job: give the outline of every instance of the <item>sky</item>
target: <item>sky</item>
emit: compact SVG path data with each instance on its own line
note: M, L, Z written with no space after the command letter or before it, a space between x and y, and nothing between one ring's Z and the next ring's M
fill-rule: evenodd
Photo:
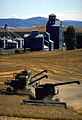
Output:
M27 19L33 17L39 17L39 16L48 18L49 14L55 13L54 14L56 15L57 19L64 20L75 20L82 21L82 0L0 0L0 18L16 18Z

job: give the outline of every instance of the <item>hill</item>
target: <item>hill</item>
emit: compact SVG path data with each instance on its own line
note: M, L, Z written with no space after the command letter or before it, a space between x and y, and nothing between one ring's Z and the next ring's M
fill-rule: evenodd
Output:
M62 24L65 26L71 26L78 27L82 27L82 21L77 21L69 20L66 20L62 21Z
M10 29L14 28L15 29L19 29L28 28L40 25L43 25L47 23L48 19L43 17L31 17L33 18L25 19L18 19L14 18L6 19L0 19L0 29L3 29L4 25L7 24L8 24L8 25ZM68 20L64 20L66 21L62 21L62 24L65 26L71 26L78 27L82 27L82 21L75 21L69 20L71 21Z
M41 25L37 26L25 29L14 29L11 31L16 32L32 32L32 30L39 30L41 32L46 32L46 25ZM82 33L82 27L74 27L77 33ZM66 31L67 27L68 26L64 26L64 31Z
M46 32L46 25L38 25L40 26L36 26L24 29L12 29L13 32L32 32L32 30L39 30L41 32Z
M0 19L0 26L5 26L3 25L8 24L9 27L14 27L12 28L18 29L27 28L39 25L42 25L47 23L47 18L41 17L32 17L34 18L24 19L13 19L15 18L7 19Z

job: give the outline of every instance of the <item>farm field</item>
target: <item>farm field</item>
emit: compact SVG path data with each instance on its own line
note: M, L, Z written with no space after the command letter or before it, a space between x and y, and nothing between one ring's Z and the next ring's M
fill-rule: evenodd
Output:
M11 30L14 32L20 32L18 31L23 32L32 32L32 30L39 30L41 32L46 32L46 25L38 25L40 26L30 27L32 28L23 29ZM82 33L82 27L74 27L76 32L78 33ZM64 30L65 32L68 26L64 26Z
M24 29L13 29L9 31L16 32L32 32L32 30L39 30L41 32L46 32L46 25L38 25L40 26L35 26L30 28ZM74 27L76 32L78 33L82 33L82 27ZM68 26L64 26L64 30L65 32ZM0 30L1 33L3 30Z
M63 101L67 102L68 108L68 109L62 108L64 107L45 106L27 105L23 105L22 102L24 99L28 99L28 96L7 95L0 95L0 120L33 120L37 119L42 120L46 119L63 120L82 120L82 49L76 49L78 50L66 51L55 50L53 51L44 51L46 52L41 51L33 52L29 52L22 54L4 55L0 55L0 88L5 88L4 81L6 81L8 79L13 79L13 73L16 73L21 71L25 69L25 68L29 70L34 74L36 74L39 72L40 72L45 69L49 71L48 72L47 74L49 78L45 78L39 82L43 83L48 82L55 83L68 81L79 80L81 84L79 85L75 84L59 86L60 93L56 96L59 97L61 101Z

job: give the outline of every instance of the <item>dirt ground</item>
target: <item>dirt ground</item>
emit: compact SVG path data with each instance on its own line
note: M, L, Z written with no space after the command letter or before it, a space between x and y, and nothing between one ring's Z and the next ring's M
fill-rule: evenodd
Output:
M75 84L59 86L58 87L57 89L61 90L60 91L59 95L56 96L59 97L61 101L63 101L67 102L68 108L69 109L66 109L62 107L46 106L42 106L22 105L22 101L25 99L29 99L28 98L27 96L7 95L0 95L0 120L13 120L18 119L16 120L21 120L26 119L24 120L30 119L28 120L35 119L42 119L69 120L81 120L82 118L82 49L78 49L80 50L64 51L62 51L56 50L52 52L41 52L43 51L37 52L30 52L22 54L8 55L0 55L0 88L4 88L3 82L7 80L8 79L12 79L13 77L13 73L15 73L25 69L31 70L32 73L37 74L37 73L43 71L41 70L47 69L48 71L47 75L50 77L48 79L44 79L39 82L43 83L48 82L54 83L68 81L79 80L81 84L79 85Z

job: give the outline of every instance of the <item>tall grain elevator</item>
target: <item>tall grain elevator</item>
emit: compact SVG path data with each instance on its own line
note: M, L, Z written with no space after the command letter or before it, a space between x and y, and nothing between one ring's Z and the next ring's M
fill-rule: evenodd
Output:
M56 15L52 14L50 14L49 17L46 27L46 33L47 31L50 35L50 38L53 42L54 40L54 49L57 49L62 48L63 42L63 35L64 27L62 25L62 21L61 21L57 19L56 20Z

